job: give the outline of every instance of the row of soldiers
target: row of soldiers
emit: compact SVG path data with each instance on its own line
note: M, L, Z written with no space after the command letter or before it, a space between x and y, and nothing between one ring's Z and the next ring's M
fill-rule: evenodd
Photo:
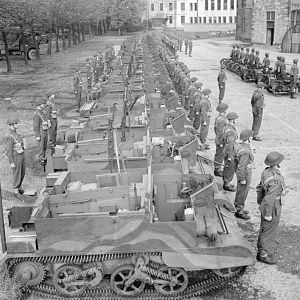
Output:
M216 151L214 158L215 176L221 176L223 179L223 189L232 192L236 192L234 204L236 209L235 217L245 220L250 220L249 212L245 208L245 204L252 178L252 168L254 161L254 157L250 143L252 137L258 133L261 123L264 105L264 97L262 92L263 84L258 82L258 88L252 95L251 102L253 113L253 124L252 129L245 129L238 135L236 127L239 116L236 112L231 112L227 113L228 105L221 100L216 109L219 114L216 118L214 124ZM261 216L261 225L257 244L258 250L257 259L262 262L269 264L275 264L276 260L272 253L272 242L280 219L281 203L281 195L285 186L283 178L279 170L279 166L285 157L279 152L273 151L266 156L265 163L268 167L263 171L259 185L257 187L257 201L260 206ZM196 77L190 78L190 73L186 65L180 62L174 57L170 56L168 52L160 48L160 55L165 63L178 93L181 97L182 104L188 112L188 116L193 122L194 129L198 129L196 120L199 120L200 126L200 140L202 143L206 140L212 109L209 99L211 92L208 88L201 90L202 83L198 82ZM231 184L235 174L237 178L237 187ZM256 135L256 140L261 141L261 139ZM221 84L225 78L218 80ZM204 128L206 132L201 138Z

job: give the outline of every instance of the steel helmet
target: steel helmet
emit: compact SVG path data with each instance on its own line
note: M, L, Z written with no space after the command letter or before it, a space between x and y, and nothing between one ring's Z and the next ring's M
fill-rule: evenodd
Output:
M13 125L19 123L19 119L15 117L11 117L7 119L7 124L9 125Z
M293 63L296 64L298 63L298 59L294 58L296 59L293 59Z
M267 165L272 166L270 167L275 166L281 163L284 159L284 155L278 152L274 151L275 152L270 152L266 157L264 163Z
M226 116L227 119L229 120L233 120L238 118L239 117L236 112L229 112Z
M218 104L217 108L216 109L217 111L221 113L226 111L228 109L228 105L227 104L222 102L223 103Z
M211 94L211 90L207 88L205 88L202 92L203 95L207 95Z
M240 136L240 140L247 140L251 137L252 137L254 132L252 130L248 129L245 129L241 131Z

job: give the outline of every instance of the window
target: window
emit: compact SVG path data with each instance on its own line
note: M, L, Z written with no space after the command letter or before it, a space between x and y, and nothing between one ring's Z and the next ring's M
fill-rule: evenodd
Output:
M199 17L199 23L202 23L202 19L203 18Z
M221 10L221 0L217 0L217 10Z
M181 24L184 24L185 22L185 16L181 16Z
M213 17L213 23L217 23L217 17Z
M193 23L193 17L190 17L190 23Z
M205 10L208 10L208 0L205 0Z
M198 18L196 17L194 17L194 23L198 23Z
M226 16L224 16L223 19L223 23L226 23Z
M212 17L209 17L209 23L212 23Z
M227 10L227 0L224 0L223 9L226 10Z
M196 3L194 3L194 10L197 11L198 9L198 4Z
M185 11L185 3L183 1L181 4L181 11Z
M211 0L211 10L215 10L215 0Z
M173 9L173 3L169 3L169 11L172 11Z
M268 11L267 14L267 21L275 21L275 12L273 11Z
M154 11L154 4L151 4L151 11Z
M221 23L221 17L218 17L218 23Z
M160 3L160 11L163 11L163 3Z
M172 24L173 22L172 16L169 16L169 24Z
M193 3L190 3L190 11L193 11Z
M206 23L206 17L203 17L203 23Z
M232 23L233 21L232 16L230 16L229 19L229 23Z
M234 8L234 0L230 0L230 9L233 10L234 10L235 6Z

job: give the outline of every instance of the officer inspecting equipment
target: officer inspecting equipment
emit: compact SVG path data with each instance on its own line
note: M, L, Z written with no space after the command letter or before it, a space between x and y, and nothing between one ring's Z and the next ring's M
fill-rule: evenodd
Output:
M280 164L284 160L284 155L275 151L268 154L264 162L268 166L262 173L260 182L256 188L257 192L257 203L260 205L261 219L260 229L257 244L258 251L257 258L260 261L269 264L276 264L276 260L272 252L272 245L275 239L276 232L280 219L282 202L281 201L282 193L285 187L284 179L279 170Z
M219 103L224 99L225 89L226 82L227 78L225 71L226 70L225 66L222 66L217 78L219 89Z
M76 68L76 72L73 78L74 94L75 92L76 102L76 108L78 112L79 110L81 101L82 89L82 79L81 77L79 68Z
M54 93L50 91L46 93L47 103L46 101L45 109L45 113L48 121L48 125L49 129L48 128L49 140L48 145L51 150L51 154L55 153L54 152L54 149L56 145L57 129L58 124L57 119L58 110L55 103L54 102L54 97L55 97Z
M228 123L224 128L223 139L224 151L223 149L224 157L224 163L225 163L222 176L223 178L223 189L232 192L234 192L236 187L230 184L234 176L235 170L234 155L234 151L235 143L237 138L237 134L235 126L236 126L238 116L236 112L231 112L226 115L228 122Z
M46 154L48 138L48 121L46 115L44 114L45 102L43 99L41 99L36 101L36 111L34 112L33 119L33 127L36 138L39 144L38 147L38 157L42 166L43 166L45 170L46 161L47 163Z
M235 150L236 168L237 184L237 188L235 200L234 204L237 211L235 215L236 217L247 220L250 219L249 212L244 209L246 199L249 191L252 175L252 166L254 158L250 145L250 139L253 135L253 131L249 129L244 129L240 134L240 140L243 142L240 144L238 144Z
M253 140L259 141L263 140L258 136L261 125L263 112L264 106L265 106L264 101L264 96L262 90L264 86L264 82L258 82L257 87L258 89L254 91L254 92L251 99L252 110L253 118L253 122L252 129L254 133L253 136Z
M17 125L20 121L16 118L10 118L6 121L9 126L9 133L7 134L5 139L6 153L8 157L9 163L13 173L12 180L12 188L16 190L20 194L25 193L21 186L25 175L26 167L25 156L24 151L25 147L23 138L17 133Z
M226 114L226 110L228 109L228 105L225 103L220 103L217 107L216 109L219 113L220 114L216 117L214 127L214 131L216 135L215 140L216 148L216 152L214 158L215 163L214 164L214 175L222 177L221 165L222 165L224 160L224 156L223 149L224 149L223 140L224 127L225 127L227 123Z
M298 59L293 59L293 65L290 72L291 76L291 94L290 98L294 99L298 98L295 96L297 83L298 79L299 69L297 65L298 61Z
M202 91L203 97L202 101L200 104L200 113L201 117L200 132L200 140L203 145L204 145L205 149L209 149L209 145L207 144L206 143L207 138L210 124L210 120L212 111L211 104L209 98L210 98L211 90L207 88Z

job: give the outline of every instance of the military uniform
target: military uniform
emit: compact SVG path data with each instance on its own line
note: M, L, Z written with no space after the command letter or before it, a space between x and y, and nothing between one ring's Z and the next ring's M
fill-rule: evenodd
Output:
M52 152L53 152L56 145L57 131L58 124L57 119L58 110L55 104L51 98L48 98L47 102L46 103L46 117L48 121L48 125L49 127L48 131L49 137L49 141L48 146L51 148Z
M218 80L219 92L219 102L221 102L224 98L225 93L225 89L227 77L224 69L222 68L218 75L217 82Z
M33 119L33 127L36 138L37 139L39 143L38 150L38 157L42 165L45 165L47 160L46 158L46 154L48 138L48 122L47 118L42 109L43 108L37 107L36 111L34 112ZM42 101L37 101L37 106L44 104Z
M82 79L79 73L79 71L76 71L75 76L74 74L73 81L74 91L76 98L76 108L80 108L81 99L82 91Z
M92 84L92 70L91 65L89 61L90 60L87 60L86 67L87 83L87 90L89 94L91 92Z
M251 52L249 55L248 65L249 67L253 67L255 55L254 52L255 52L255 48L254 50L252 47Z
M255 90L253 94L251 100L252 110L253 118L253 122L252 129L254 133L253 135L253 139L256 140L261 141L261 140L258 135L261 125L263 113L264 105L264 96L262 92L263 91ZM258 83L258 87L262 88L264 84L262 83Z
M292 67L290 72L291 76L291 97L292 99L296 99L295 92L296 94L296 86L297 86L299 70L297 65L298 61L297 59L294 59L293 62L294 63Z
M239 63L242 64L244 63L245 53L244 52L244 48L242 47L240 52L239 55Z
M254 68L258 69L260 66L260 60L259 53L260 52L256 51L256 56L255 54L253 65L254 63Z
M276 77L279 75L280 71L281 57L282 56L278 56L277 59L276 64L275 62L274 70Z
M246 51L244 58L244 64L247 65L248 65L250 57L249 50L249 48L247 48Z
M191 57L193 45L193 41L191 40L190 39L188 43L189 57Z
M17 133L15 129L10 128L8 134L6 135L5 142L6 153L8 157L9 163L12 169L13 174L12 179L12 189L17 189L20 194L24 193L21 187L25 174L26 168L25 154L24 151L25 147L24 146L24 142L22 136ZM8 125L13 125L18 123L18 119L10 119L7 121Z
M281 61L279 67L280 70L279 74L279 78L284 80L286 77L286 69L285 58L283 57L281 57Z
M268 71L270 67L270 62L269 55L267 52L264 59L263 58L262 66L264 70L264 71Z
M234 60L236 49L235 51L235 46L233 46L231 51L230 56L231 60Z
M193 114L192 112L193 117L192 119L193 123L193 127L197 130L200 128L201 120L201 116L200 112L201 110L201 106L200 101L196 101L193 108Z
M260 184L256 187L257 193L257 202L260 206L261 218L261 222L257 244L258 252L257 258L261 261L270 264L275 264L276 262L272 252L272 245L276 235L276 231L280 220L282 203L281 201L282 193L285 187L284 179L277 167L282 161L284 159L283 155L277 152L270 152L265 159L265 164L270 165L262 172Z
M185 54L187 54L188 49L188 45L189 41L187 38L184 43L185 45Z
M210 121L212 110L211 104L209 98L206 98L205 95L208 95L212 92L208 89L204 89L203 92L204 97L203 98L200 105L201 122L200 127L201 125L200 132L200 140L203 145L208 149L209 147L206 143L207 138L210 124Z
M243 219L251 219L248 215L244 210L245 203L249 190L252 177L252 166L254 161L254 157L251 149L250 144L246 143L247 142L243 142L237 145L235 150L236 168L237 184L237 188L235 200L234 204L237 211L236 216ZM241 132L240 139L244 141L249 139L252 135L254 131L246 129Z

